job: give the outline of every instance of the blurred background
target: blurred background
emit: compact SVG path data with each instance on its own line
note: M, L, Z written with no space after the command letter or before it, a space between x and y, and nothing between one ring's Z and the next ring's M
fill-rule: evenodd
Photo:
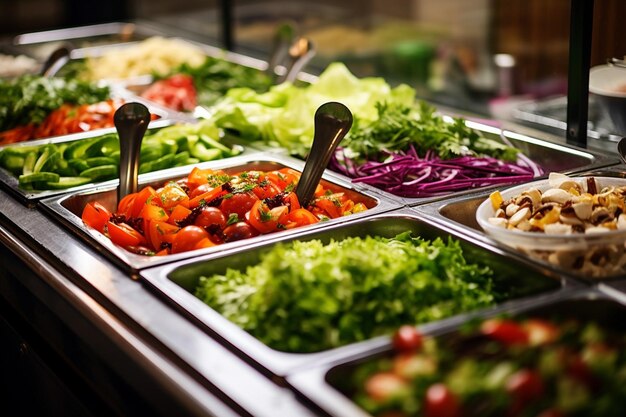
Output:
M519 103L533 103L565 95L567 88L570 0L369 0L267 1L233 0L234 50L261 58L267 57L277 26L288 21L299 34L312 38L318 53L307 70L314 73L322 70L330 61L343 60L357 76L382 76L392 83L406 82L412 85L422 97L444 105L486 115L510 116L512 108L519 110ZM113 21L149 21L171 29L173 33L192 34L195 39L220 46L220 1L180 0L174 2L162 0L112 0L104 2L89 2L74 0L0 0L0 30L5 37L27 32ZM605 63L609 57L623 57L626 52L626 38L619 29L626 14L626 2L622 0L595 0L592 66ZM549 111L558 113L555 118L564 118L563 110L550 107ZM541 111L533 107L534 114Z

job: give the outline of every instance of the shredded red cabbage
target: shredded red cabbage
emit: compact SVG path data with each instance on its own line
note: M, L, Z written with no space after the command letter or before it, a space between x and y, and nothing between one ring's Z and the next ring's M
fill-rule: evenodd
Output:
M443 160L430 151L422 158L412 145L406 152L387 152L388 157L382 162L370 161L360 164L346 156L344 149L338 148L331 159L330 168L352 178L355 183L362 182L399 196L415 198L437 196L451 192L499 184L511 184L526 181L543 174L542 168L520 153L516 163L505 162L491 157L464 156L451 159Z

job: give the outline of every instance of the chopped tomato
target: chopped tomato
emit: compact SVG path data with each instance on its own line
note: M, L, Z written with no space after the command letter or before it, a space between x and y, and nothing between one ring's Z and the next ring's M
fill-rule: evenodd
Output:
M119 215L121 215L127 218L131 218L132 216L134 205L134 201L138 193L129 194L122 198L118 204L117 213Z
M166 222L169 217L163 208L158 206L150 205L144 205L139 217L143 219L144 226L143 230L147 232L149 224L152 221Z
M102 204L98 202L88 203L83 210L82 217L83 222L87 225L102 233L104 228L104 225L110 220L111 214L109 210L105 208Z
M249 222L259 233L264 234L270 233L276 231L278 228L279 224L285 224L287 220L288 210L288 206L282 206L276 207L270 210L262 200L257 200L250 211Z
M141 234L126 223L122 223L116 224L110 221L106 225L109 237L114 244L124 247L124 248L133 247L144 245L147 243L145 239Z
M153 199L156 197L156 192L151 186L147 186L137 193L134 194L135 196L130 214L131 217L135 218L139 216L141 212L144 208L146 204L151 204Z
M342 217L341 207L341 203L338 199L322 197L317 199L313 201L313 206L318 208L321 210L321 214L325 215L332 219Z
M151 243L153 247L156 251L160 251L163 243L164 242L172 244L175 234L179 229L178 227L165 222L157 221L150 221L148 229L145 229L149 237Z
M191 210L192 209L199 206L203 202L207 203L213 200L223 193L221 185L217 187L197 196L189 201L188 206Z
M298 227L317 223L320 220L315 215L306 209L301 208L292 211L288 216L288 221L294 223Z
M195 249L201 249L215 246L216 244L211 239L207 237L208 238L204 238L197 243L194 248Z
M202 228L194 225L190 225L184 227L177 232L173 240L172 247L172 253L179 253L195 249L196 246L201 240L209 237L208 233Z
M192 212L190 209L181 205L176 205L178 206L174 207L169 217L168 222L175 225L189 216Z
M189 197L185 191L180 185L175 182L170 182L161 189L157 193L160 204L166 209L170 209L177 205L181 205L185 206L188 205Z

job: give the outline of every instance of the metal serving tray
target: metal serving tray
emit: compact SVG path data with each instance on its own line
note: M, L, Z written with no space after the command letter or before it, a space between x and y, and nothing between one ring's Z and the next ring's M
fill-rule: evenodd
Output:
M198 48L206 55L210 57L220 58L232 63L252 68L261 71L265 71L268 66L268 62L264 60L233 52L185 38L171 36L167 38L185 42ZM75 49L71 51L70 56L72 60L84 59L90 57L98 57L109 51L119 51L137 44L139 42L127 42L123 44L118 44L104 45ZM126 87L137 86L146 86L154 81L152 74L146 74L144 75L122 79L105 79L106 82ZM299 80L309 83L313 83L317 80L316 76L301 71L298 76Z
M620 163L617 157L607 154L601 151L582 149L563 144L555 143L521 134L475 121L467 120L465 125L482 133L485 137L502 142L502 138L543 168L546 174L535 179L546 178L548 172L558 172L568 174L591 170ZM400 199L407 205L414 206L482 191L491 190L502 187L502 184L493 186L462 190L439 196L418 198L400 197L379 189L375 189L388 198ZM447 115L443 118L451 120Z
M284 230L276 234L262 235L248 239L227 243L204 249L163 256L147 256L134 254L114 244L102 234L84 225L81 218L82 211L87 203L97 201L114 212L117 202L117 179L111 183L91 190L48 199L41 201L41 206L56 220L69 227L72 231L105 254L123 268L132 273L145 268L211 253L221 253L231 249L275 239L279 236L295 234L301 229ZM259 153L251 153L221 160L202 163L195 166L202 168L221 169L231 174L249 170L269 171L288 167L301 171L305 164L293 159ZM363 202L369 209L349 216L353 218L360 218L396 208L394 204L369 193L362 188L358 189L330 174L324 174L322 181L323 186L338 192L343 192L355 202ZM175 168L139 176L139 188L150 185L156 188L171 180L176 180L187 176L193 167L188 166ZM302 229L314 229L345 221L345 217L304 227Z
M193 320L209 334L233 349L254 366L273 378L280 378L299 368L321 362L327 363L338 358L347 357L357 352L383 346L387 343L387 337L379 337L321 352L304 354L280 352L269 347L218 313L193 295L200 276L222 273L228 268L244 269L249 265L257 263L260 257L278 242L319 239L324 242L352 237L376 236L389 237L408 231L428 239L454 237L459 240L469 259L478 260L490 265L495 271L495 287L509 292L506 302L488 311L498 311L512 303L527 303L531 295L536 298L555 296L566 288L575 287L576 283L530 263L515 255L505 254L496 248L470 238L461 237L449 229L438 227L421 219L409 209L404 208L364 219L346 219L344 224L329 225L325 230L308 231L290 236L282 235L273 241L254 244L244 249L230 250L216 253L159 268L152 268L141 271L140 276L161 295ZM457 316L424 327L431 328L454 324L462 320Z
M461 196L443 201L434 202L429 204L413 207L414 210L421 215L437 223L444 224L448 227L458 232L489 244L497 245L512 253L520 253L513 248L505 247L500 244L486 235L476 220L476 212L481 203L489 198L490 192L485 191L481 191L474 194L466 196ZM579 173L580 176L594 176L623 177L626 175L623 164L619 166L602 168L597 170ZM596 282L601 280L617 278L614 276L594 279L576 275L577 279L590 279ZM559 268L555 265L551 265L538 260L533 261L541 263L550 268ZM501 189L509 187L497 187Z
M0 168L0 185L15 196L24 204L30 206L34 205L39 200L72 192L77 192L100 187L117 186L118 181L117 179L105 181L94 182L80 186L59 190L25 190L19 187L18 178L3 168ZM116 128L112 127L111 128L97 129L91 131L72 134L22 142L1 147L0 150L4 148L16 148L72 142L116 132ZM168 117L166 113L160 110L156 111L149 103L148 105L153 113L166 115L166 117L150 122L148 129L158 129L173 125L177 123L183 123L187 121L179 120ZM242 154L255 153L255 151L249 150L239 145L234 145L242 151Z
M349 381L357 365L392 354L392 345L388 339L386 344L374 348L369 351L364 351L347 358L294 373L287 377L287 382L308 405L333 417L365 417L370 416L348 397L354 388ZM607 294L597 290L582 289L562 292L559 297L539 300L534 304L518 305L509 309L484 315L484 318L492 317L503 312L514 315L525 314L547 317L554 315L588 321L593 320L615 329L626 330L626 325L622 318L626 312L626 300L612 297ZM461 325L444 329L421 329L424 334L443 338L453 335Z
M83 48L97 45L118 44L142 40L152 36L165 35L164 31L151 25L135 23L117 22L61 29L28 33L17 35L13 40L13 44L44 61L51 51L64 44L70 44L74 48Z

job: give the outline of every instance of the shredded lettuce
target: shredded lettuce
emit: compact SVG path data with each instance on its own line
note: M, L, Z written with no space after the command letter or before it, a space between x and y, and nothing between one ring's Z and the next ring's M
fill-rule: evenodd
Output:
M393 332L399 325L432 321L494 304L494 294L490 268L467 262L458 243L450 239L447 243L439 239L429 241L414 237L407 232L390 239L378 237L350 238L325 244L318 240L275 245L258 263L243 270L229 269L223 274L201 278L195 295L228 319L274 349L291 352L315 352Z
M331 63L320 76L316 83L305 87L298 87L290 83L285 83L272 87L267 93L258 93L248 88L237 88L229 90L225 98L214 107L216 120L219 127L230 129L238 132L242 139L261 142L266 145L286 148L291 154L305 156L309 151L314 131L313 115L319 106L330 101L339 101L348 107L354 115L364 123L372 122L378 118L377 102L389 102L410 104L414 102L415 91L407 85L400 85L393 88L382 78L373 77L358 79L341 63Z

